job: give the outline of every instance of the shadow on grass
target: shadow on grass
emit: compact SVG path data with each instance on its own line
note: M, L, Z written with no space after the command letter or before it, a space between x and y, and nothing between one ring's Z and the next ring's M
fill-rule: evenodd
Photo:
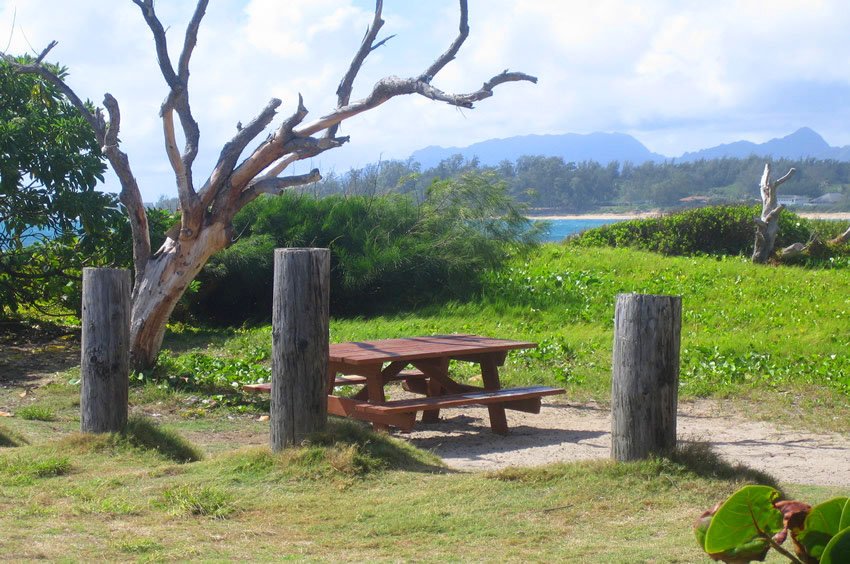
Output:
M366 425L353 421L330 417L325 432L312 434L299 445L274 452L267 447L249 447L225 454L210 461L210 466L223 477L240 481L271 482L283 480L332 481L338 484L353 485L365 477L395 470L435 474L452 472L445 468L438 457L385 434L372 432Z
M709 443L697 441L680 442L676 449L665 457L673 462L683 466L696 475L701 477L725 480L750 482L762 485L769 485L779 490L778 481L771 475L762 471L750 468L740 463L733 464L724 460L713 449Z
M195 446L175 432L161 427L147 418L135 416L130 418L122 435L129 443L138 448L154 450L167 458L179 463L194 462L203 459L203 453Z
M165 336L162 349L178 354L195 349L205 349L209 347L221 347L236 334L237 329L232 327L192 326L175 325L170 327Z
M0 448L5 447L15 447L27 445L29 443L24 437L19 434L9 430L0 425Z
M80 453L94 453L114 451L120 451L129 447L141 450L154 452L167 459L180 463L195 462L203 459L203 453L195 446L175 432L161 427L145 417L132 416L121 433L75 433L65 436L57 442L60 447Z
M305 440L302 448L310 449L318 447L325 449L332 446L338 450L350 452L353 473L367 473L374 470L391 469L431 473L447 471L438 457L384 433L374 432L365 424L353 420L329 417L327 431L312 434Z

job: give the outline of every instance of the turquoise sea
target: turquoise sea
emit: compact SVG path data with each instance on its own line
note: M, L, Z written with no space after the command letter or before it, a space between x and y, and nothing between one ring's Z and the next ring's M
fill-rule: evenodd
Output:
M585 230L620 221L622 219L552 219L546 220L550 226L544 240L547 241L560 241L569 236ZM535 218L530 219L535 220Z

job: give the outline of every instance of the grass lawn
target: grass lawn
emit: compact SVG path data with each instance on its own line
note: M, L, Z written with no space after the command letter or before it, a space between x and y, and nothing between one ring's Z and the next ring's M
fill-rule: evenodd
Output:
M0 408L15 412L16 417L0 418L0 555L16 559L87 560L165 559L452 560L478 561L707 562L693 540L690 525L701 512L746 483L767 480L750 471L725 467L703 452L624 465L598 461L480 474L449 473L434 456L352 424L335 422L330 432L303 447L274 456L267 450L268 426L258 418L268 409L264 399L247 401L235 391L241 383L267 377L271 328L210 329L173 325L157 372L136 379L131 390L131 412L162 423L158 431L141 421L124 436L79 436L78 369L58 373L50 383L24 392L24 384L0 387ZM545 383L565 386L572 400L609 398L613 302L618 292L669 293L683 295L682 397L713 396L739 403L748 413L805 427L850 433L850 332L850 278L846 270L756 267L741 259L671 258L623 249L588 249L552 244L489 280L479 301L368 319L333 319L331 341L461 332L538 341L539 349L512 353L502 373L506 384ZM787 496L815 502L850 493L850 489L781 484Z
M609 401L614 302L618 293L634 292L682 295L683 303L681 397L714 397L741 403L748 413L779 421L792 413L796 425L811 429L850 432L850 279L847 269L756 266L744 258L670 257L626 249L590 248L547 243L529 259L514 261L506 272L491 277L478 300L468 303L453 303L390 316L331 320L331 342L457 332L536 341L538 349L511 352L501 375L508 385L546 384L564 386L573 400ZM179 378L188 378L208 387L228 391L242 383L269 377L271 326L232 330L201 329L175 324L166 341L160 372L179 385ZM455 372L462 377L476 377L460 362Z
M126 436L88 436L77 434L78 414L71 402L54 412L52 421L11 419L3 425L32 444L0 450L0 553L16 559L85 560L152 559L311 559L352 561L385 560L691 562L703 559L689 529L696 516L745 482L764 481L756 473L724 466L704 455L621 464L601 461L554 465L537 469L513 469L487 474L459 474L445 470L436 458L395 439L374 434L353 423L334 421L328 434L313 438L311 445L274 455L264 446L241 446L268 440L267 425L250 416L220 411L200 419L187 419L169 411L177 398L158 404L167 434L144 440L137 429ZM850 493L850 488L784 486L787 494L815 502ZM195 439L203 460L186 463L175 462L174 445L187 446L173 432ZM63 396L56 385L39 396ZM135 411L152 407L137 405L142 391L134 390Z

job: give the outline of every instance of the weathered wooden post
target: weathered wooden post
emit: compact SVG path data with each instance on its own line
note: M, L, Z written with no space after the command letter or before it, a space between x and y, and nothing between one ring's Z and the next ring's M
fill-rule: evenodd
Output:
M329 315L330 253L328 249L275 249L274 265L272 371L270 433L271 447L274 451L299 444L308 433L324 430L327 422L327 382L329 335Z
M681 323L681 297L632 294L622 294L617 297L615 313L615 328L612 370L612 441L611 456L619 462L644 458L653 453L660 454L675 447Z
M128 415L130 310L130 271L123 269L99 268L83 268L82 305L81 382L81 431L98 433L121 431L126 424Z

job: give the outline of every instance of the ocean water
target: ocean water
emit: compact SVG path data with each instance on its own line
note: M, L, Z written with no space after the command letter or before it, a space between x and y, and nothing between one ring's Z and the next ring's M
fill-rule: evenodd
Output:
M549 229L544 238L545 241L551 242L560 241L569 236L589 229L616 222L622 220L618 219L556 219L554 220L546 220L550 225Z

